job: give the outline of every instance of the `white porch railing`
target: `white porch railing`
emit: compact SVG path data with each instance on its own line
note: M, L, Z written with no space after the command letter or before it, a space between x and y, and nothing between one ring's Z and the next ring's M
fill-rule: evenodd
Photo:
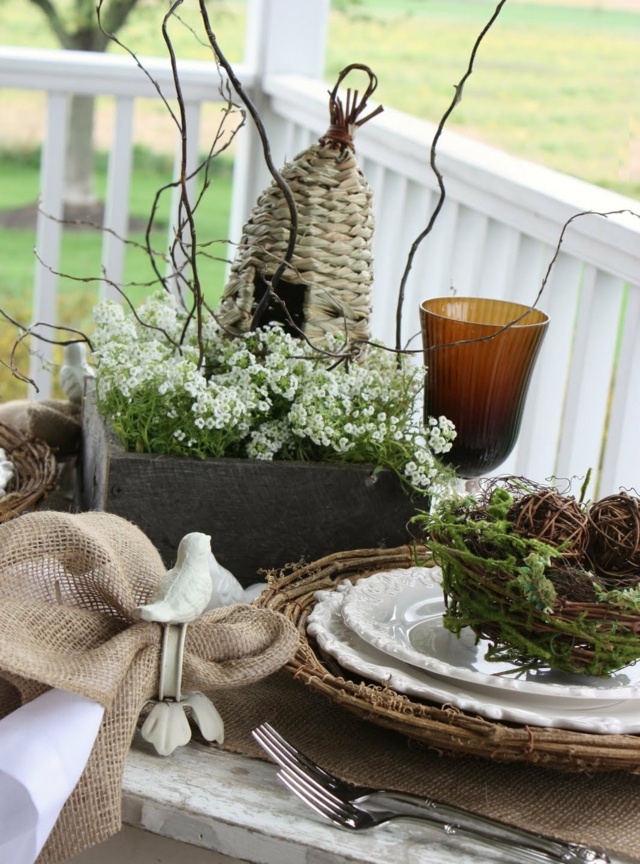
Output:
M640 449L636 443L640 413L640 218L584 216L571 225L541 304L552 319L531 386L518 447L503 469L540 480L550 476L569 477L595 469L590 493L607 494L622 486L640 488ZM640 209L638 203L450 133L445 133L438 149L448 197L436 228L418 253L406 292L404 338L418 332L418 302L454 289L460 295L481 295L530 303L536 295L565 221L577 211ZM328 0L302 4L294 0L250 0L247 62L237 71L265 119L276 164L293 156L327 130L327 86L321 81ZM49 119L42 163L42 210L55 216L60 214L67 94L77 92L115 96L119 115L110 158L106 213L107 225L124 234L131 162L131 115L134 97L155 95L151 86L129 58L0 48L0 86L48 91ZM428 164L433 125L388 109L358 133L356 144L362 167L374 190L377 221L375 241L374 335L393 343L397 289L409 246L425 224L437 198L436 183ZM243 130L236 157L230 238L237 239L248 211L269 179L253 130ZM197 127L201 102L217 100L217 72L211 63L181 63L192 130ZM47 268L36 267L34 320L52 320L57 280ZM38 254L56 270L61 228L45 218L38 225ZM106 233L102 262L111 280L121 280L122 249ZM173 92L167 63L156 58L144 62L169 96ZM38 370L44 394L47 390L47 377Z

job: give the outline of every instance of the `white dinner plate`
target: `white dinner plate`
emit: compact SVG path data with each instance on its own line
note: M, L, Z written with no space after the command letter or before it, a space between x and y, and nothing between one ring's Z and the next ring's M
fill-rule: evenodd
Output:
M344 583L334 591L320 591L316 593L317 603L307 621L307 632L315 637L322 650L336 659L343 668L402 693L440 704L453 705L468 713L481 715L492 720L514 722L520 724L564 728L585 732L605 734L632 734L640 732L640 700L627 699L596 706L592 701L566 699L559 707L556 701L518 691L489 691L482 695L459 686L452 680L438 680L426 672L380 652L362 639L345 624L342 613L344 600L350 596L351 586Z
M490 690L517 692L562 700L590 700L605 706L610 700L640 700L640 663L628 666L607 678L566 674L558 670L546 669L514 672L513 664L490 662L484 659L489 643L483 639L477 642L470 628L463 630L458 638L445 629L442 622L444 607L440 568L414 568L382 572L360 580L347 593L342 612L346 625L366 642L383 653L428 672L434 678L445 681L463 682L466 689L486 693Z

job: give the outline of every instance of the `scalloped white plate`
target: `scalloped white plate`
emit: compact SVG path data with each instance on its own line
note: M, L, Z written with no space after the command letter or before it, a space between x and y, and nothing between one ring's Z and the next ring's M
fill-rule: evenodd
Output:
M346 626L343 617L343 602L349 595L351 586L344 583L336 591L320 591L316 593L317 603L307 622L307 632L315 637L320 647L344 668L373 681L390 687L399 692L443 705L451 704L466 712L483 716L493 720L513 722L520 724L562 728L585 732L604 734L632 734L640 732L640 701L632 700L613 701L605 706L595 706L593 702L574 700L572 707L566 699L559 707L556 701L524 693L495 690L486 694L479 694L460 687L453 680L445 681L436 679L427 673L380 652L364 641Z
M549 669L514 673L511 664L487 662L484 658L489 642L481 640L476 644L474 635L470 629L463 630L459 639L445 629L442 623L444 607L440 568L415 568L387 571L359 580L346 594L342 612L346 625L370 645L385 654L428 672L432 677L444 681L464 682L465 688L486 694L493 690L543 697L547 700L591 700L595 708L597 704L606 705L612 700L640 700L640 663L626 667L607 678L601 678L572 675Z

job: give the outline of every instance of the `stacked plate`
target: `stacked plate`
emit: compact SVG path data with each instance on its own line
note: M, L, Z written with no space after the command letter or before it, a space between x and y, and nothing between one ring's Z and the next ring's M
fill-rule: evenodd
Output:
M360 580L354 585L343 583L334 591L316 592L317 603L308 620L308 633L315 637L320 647L344 668L400 692L441 704L446 704L496 720L606 734L640 733L640 665L627 667L605 679L569 675L555 670L521 671L509 665L484 661L488 643L480 641L476 644L474 634L466 629L459 639L444 629L442 621L444 606L440 570L434 567L386 571Z

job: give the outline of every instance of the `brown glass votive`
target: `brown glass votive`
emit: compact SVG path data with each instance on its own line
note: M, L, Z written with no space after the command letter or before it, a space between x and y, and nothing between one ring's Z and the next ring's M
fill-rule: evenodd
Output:
M422 303L420 310L425 362L427 369L425 389L425 417L445 415L455 424L457 435L450 452L441 456L443 462L455 466L461 477L472 478L482 476L499 466L513 450L519 432L526 395L533 369L549 320L547 314L520 304L490 299L449 297L432 299ZM528 311L521 321L487 341L455 345L450 343L487 338Z

